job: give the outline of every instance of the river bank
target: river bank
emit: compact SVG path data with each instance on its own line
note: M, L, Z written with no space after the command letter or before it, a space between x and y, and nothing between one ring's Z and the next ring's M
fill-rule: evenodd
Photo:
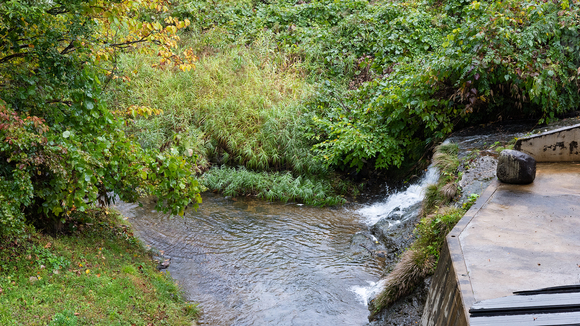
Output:
M133 235L132 230L121 216L113 211L106 210L90 219L89 213L84 221L65 224L58 234L42 233L30 228L24 237L2 237L0 244L0 325L129 325L191 325L198 311L195 305L184 300L181 291L169 274L160 273L150 254Z

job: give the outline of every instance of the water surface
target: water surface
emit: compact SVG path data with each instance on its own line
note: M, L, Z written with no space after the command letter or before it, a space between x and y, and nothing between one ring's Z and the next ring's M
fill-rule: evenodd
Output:
M154 210L152 205L141 206L126 204L118 205L124 215L128 217L142 240L147 244L163 252L166 258L172 258L168 270L186 292L187 299L200 303L203 313L200 324L213 325L365 325L368 314L367 307L356 292L379 279L382 272L381 262L369 255L354 255L350 243L352 235L367 228L366 218L355 211L343 208L319 208L290 204L272 203L246 198L229 199L210 194L203 194L203 202L197 212L189 209L184 218L167 216Z

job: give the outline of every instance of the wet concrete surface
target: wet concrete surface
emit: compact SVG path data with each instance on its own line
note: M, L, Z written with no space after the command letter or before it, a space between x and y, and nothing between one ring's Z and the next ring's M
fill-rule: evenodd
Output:
M514 291L529 290L547 287L580 283L580 188L580 163L543 163L537 165L537 178L531 185L516 185L500 184L487 202L468 223L459 236L459 241L475 301L496 298L511 295Z

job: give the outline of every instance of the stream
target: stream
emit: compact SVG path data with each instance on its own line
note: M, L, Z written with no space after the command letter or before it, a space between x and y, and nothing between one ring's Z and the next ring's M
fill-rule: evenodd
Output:
M408 237L424 195L423 190L429 184L436 183L438 178L437 169L429 168L423 176L405 188L389 192L385 198L365 205L355 204L338 208L317 208L294 203L272 203L251 198L230 198L208 193L202 194L203 202L197 211L189 209L183 217L172 217L154 210L152 202L141 207L135 204L119 203L117 207L131 222L137 234L143 242L161 253L160 259L172 259L168 271L184 290L187 300L199 303L202 312L199 325L368 325L367 301L378 291L388 259L381 259L378 253L385 253L384 257L393 257L411 241ZM506 142L534 128L522 125L467 129L450 137L460 148L460 155L469 166L460 183L465 196L483 191L495 175L495 150L485 148L497 141ZM542 127L542 131L578 122L578 118L570 118L548 127ZM414 318L409 316L403 307L403 320L420 318L422 306L418 306ZM396 243L386 247L370 233L381 234L384 243ZM389 311L381 319L398 318ZM483 149L473 158L469 158L474 149ZM400 241L403 234L407 234L405 241Z
M368 232L369 226L393 211L401 211L420 202L422 198L422 189L426 184L437 181L437 172L433 169L416 184L407 187L406 191L395 192L384 200L373 204L338 208L317 208L294 203L282 204L247 198L229 198L209 193L203 194L203 202L197 211L189 209L183 218L174 217L155 211L152 203L143 206L121 203L116 206L129 219L143 243L160 251L165 259L172 258L168 271L184 290L188 300L200 303L202 314L198 324L208 325L365 325L368 321L366 301L375 290L384 268L384 262L362 246L351 244L352 235Z

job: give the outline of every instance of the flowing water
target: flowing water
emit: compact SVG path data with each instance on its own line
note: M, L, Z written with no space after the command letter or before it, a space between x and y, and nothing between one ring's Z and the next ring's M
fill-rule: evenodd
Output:
M184 290L188 300L199 302L203 311L200 324L215 325L366 325L368 313L366 302L369 294L375 290L372 286L380 279L384 267L381 261L369 255L354 254L351 245L351 237L358 232L368 230L368 226L395 209L402 209L421 200L423 185L436 179L434 171L430 171L419 184L393 195L385 201L356 209L307 207L299 204L283 204L245 198L232 199L210 194L203 194L203 202L197 211L190 210L183 218L171 217L155 211L152 204L141 207L130 204L119 204L118 208L128 217L141 239L148 245L162 252L165 259L172 258L168 270Z
M368 227L380 220L388 222L388 228L397 227L403 219L413 218L413 213L422 199L424 186L437 182L437 171L431 167L417 183L392 193L383 200L372 204L349 208L316 208L293 204L270 203L246 198L233 199L209 194L203 194L203 202L197 212L191 210L182 218L173 218L155 211L152 204L141 207L129 204L117 205L123 214L128 217L142 240L163 253L165 258L172 258L168 270L185 291L188 300L200 303L203 314L199 324L210 325L366 325L368 313L366 302L379 289L383 268L382 262L351 243L354 234L368 235ZM450 138L461 146L460 156L466 156L472 148L480 148L521 135L523 127L508 128L474 129Z

